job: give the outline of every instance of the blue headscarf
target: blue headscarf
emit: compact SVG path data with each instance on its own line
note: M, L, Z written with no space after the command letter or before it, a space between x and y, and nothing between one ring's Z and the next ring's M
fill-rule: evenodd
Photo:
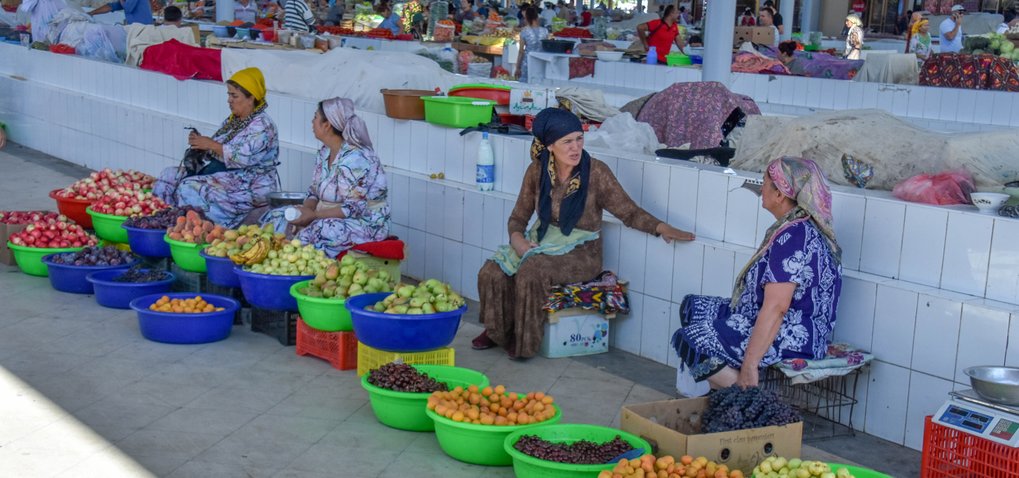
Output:
M538 206L539 221L537 235L539 241L543 238L552 220L552 191L556 178L555 162L547 146L570 134L583 131L580 120L571 112L557 108L546 108L535 117L532 128L532 132L538 145L537 159L542 167ZM587 152L583 151L579 165L575 167L570 178L567 182L568 186L560 206L559 227L564 235L569 236L584 212L589 181L591 159Z

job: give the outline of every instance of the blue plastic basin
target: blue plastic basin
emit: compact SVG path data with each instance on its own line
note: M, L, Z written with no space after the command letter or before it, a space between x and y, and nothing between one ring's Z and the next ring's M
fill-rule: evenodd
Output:
M206 272L209 282L220 286L237 288L241 286L240 281L235 270L236 266L233 261L226 257L219 257L207 255L203 249L199 254L205 259L207 268Z
M114 266L79 266L59 264L52 262L53 257L59 254L74 254L72 253L60 253L43 256L42 261L47 267L51 284L54 289L63 292L81 294L90 294L94 292L92 283L87 281L86 276L93 272L109 270L125 270L141 261L137 258L130 263Z
M186 293L153 294L137 298L130 302L130 308L137 312L140 331L146 339L157 342L177 344L199 344L219 341L228 337L231 331L236 311L239 307L239 303L233 299L222 296ZM191 314L158 312L149 310L148 307L165 295L173 299L186 299L201 295L205 301L216 307L225 307L224 311Z
M235 267L235 272L239 279L241 288L246 301L256 308L275 310L298 311L297 301L290 293L290 287L295 283L314 278L314 275L290 276L263 274L246 271L239 267Z
M121 225L127 231L128 243L133 253L146 257L163 258L171 257L170 245L163 240L166 233L166 229L143 229Z
M126 271L117 269L92 272L86 276L86 280L93 285L96 302L101 306L119 309L129 309L131 301L139 297L155 294L168 293L176 277L171 272L164 272L168 278L160 281L142 283L120 282L113 281Z
M359 341L370 347L384 351L399 352L416 352L445 347L453 341L462 316L466 309L466 305L454 311L431 314L411 315L387 314L365 310L366 306L371 306L387 297L390 293L361 294L346 299L346 305L351 314L354 331Z

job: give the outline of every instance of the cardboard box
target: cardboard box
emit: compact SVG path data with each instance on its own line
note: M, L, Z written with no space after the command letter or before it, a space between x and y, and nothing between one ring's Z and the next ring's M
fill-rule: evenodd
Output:
M609 333L609 318L597 311L577 308L571 308L549 314L549 319L544 326L544 334L539 354L547 358L557 358L604 353L608 351Z
M749 41L756 44L774 45L775 41L775 29L769 26L763 27L759 26L753 27L735 27L734 34L734 44L737 48L743 43Z
M27 224L15 225L4 224L0 223L0 263L11 266L16 265L16 262L12 252L7 245L10 235L14 234L23 230L27 227Z
M709 402L706 397L687 399L681 399L623 406L621 416L621 429L646 439L651 445L656 455L670 455L677 457L684 455L703 456L720 464L726 464L731 469L740 469L748 476L755 466L769 456L800 457L803 426L801 422L778 427L768 427L709 434L700 433L700 419Z
M535 115L539 112L548 107L556 106L558 104L555 96L554 89L534 88L512 88L510 92L510 114L517 115Z

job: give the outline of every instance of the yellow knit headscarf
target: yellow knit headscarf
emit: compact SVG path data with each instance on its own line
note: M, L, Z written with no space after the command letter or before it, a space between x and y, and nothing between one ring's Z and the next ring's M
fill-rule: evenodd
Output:
M927 24L929 23L927 19L921 19L913 24L911 31L912 36L918 35L917 34L922 26Z
M263 75L258 68L251 67L239 71L232 75L229 80L234 82L246 90L254 97L256 106L264 101L266 94L266 89Z

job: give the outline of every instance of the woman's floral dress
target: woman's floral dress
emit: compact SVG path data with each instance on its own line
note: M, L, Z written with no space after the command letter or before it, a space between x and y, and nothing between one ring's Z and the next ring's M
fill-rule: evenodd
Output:
M278 190L279 180L276 168L278 164L279 146L276 125L265 112L256 115L244 129L223 145L223 163L231 170L208 175L181 178L182 173L179 167L166 168L160 175L153 187L153 193L169 204L180 207L191 206L202 210L209 219L219 225L229 228L236 228L252 210L268 204L267 195ZM222 144L227 134L216 134L211 138Z
M304 243L313 245L333 257L358 244L383 240L389 235L390 221L390 207L387 201L387 182L382 166L377 159L366 157L360 149L352 148L345 143L332 167L328 165L330 150L324 146L318 154L308 195L320 200L320 211L323 203L334 203L341 207L345 218L335 218L317 219L295 236ZM277 208L266 213L260 220L261 224L272 223L277 233L285 233L289 224L284 217L284 208Z
M841 266L833 260L826 240L810 220L792 224L777 237L770 249L746 274L745 287L735 308L731 308L731 298L688 294L681 307L681 328L674 335L672 343L695 379L701 381L727 365L739 370L760 309L764 301L764 287L769 283L797 283L792 300L775 340L760 362L762 368L790 358L820 359L825 357L831 341L841 287Z

